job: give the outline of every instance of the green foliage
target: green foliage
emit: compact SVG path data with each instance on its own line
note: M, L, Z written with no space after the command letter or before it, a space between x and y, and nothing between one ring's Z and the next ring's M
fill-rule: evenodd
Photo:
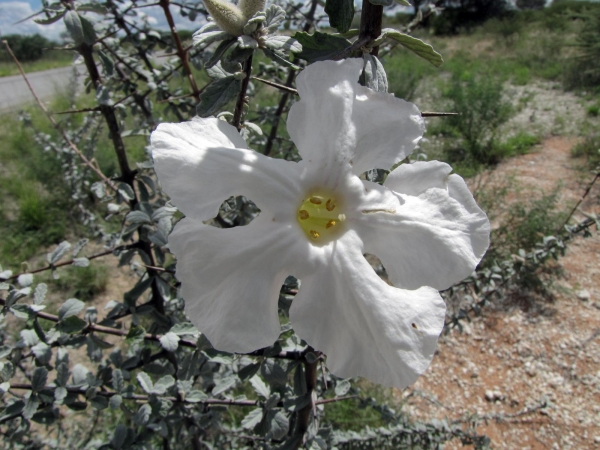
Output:
M578 17L582 19L584 24L577 37L576 43L577 53L573 58L570 73L568 74L566 83L569 88L582 89L590 88L598 90L600 83L600 8L588 11L584 11Z
M61 277L53 281L54 285L68 296L77 298L84 301L88 301L93 299L99 294L105 292L109 281L109 274L106 267L97 263L93 263L86 267L70 267L61 272Z
M34 61L42 58L47 49L56 45L55 43L38 34L30 35L22 35L12 34L1 37L2 39L7 41L15 56L21 61ZM0 48L0 61L13 61L3 44Z
M600 166L600 133L592 133L574 146L572 150L572 155L575 157L584 157L587 161L586 163L589 168L593 170Z
M502 155L499 150L497 138L498 128L510 118L513 109L505 97L502 81L492 76L476 76L455 74L443 94L448 100L448 110L459 114L448 118L446 124L448 131L461 138L456 147L447 149L447 155L450 162L458 162L466 166L490 165L498 163Z

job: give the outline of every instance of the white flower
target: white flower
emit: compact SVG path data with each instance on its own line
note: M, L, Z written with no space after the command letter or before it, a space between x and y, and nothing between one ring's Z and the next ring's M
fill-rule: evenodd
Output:
M154 166L163 187L186 217L177 224L168 242L177 259L177 273L189 318L220 351L247 352L272 345L281 333L277 306L280 287L289 274L303 281L289 311L293 328L306 342L327 355L328 368L339 377L363 376L384 385L402 388L412 384L430 363L445 318L445 305L437 290L447 288L472 273L489 244L489 220L476 204L464 181L446 164L435 161L401 165L388 176L383 186L359 179L359 175L371 168L389 168L409 155L423 135L424 123L416 106L388 94L372 91L357 84L363 59L316 62L296 76L300 99L291 108L286 126L303 159L298 163L270 158L250 150L233 126L217 119L197 119L179 124L161 124L152 135ZM233 195L243 195L254 201L262 213L248 225L225 230L202 223L216 216L221 202ZM379 256L394 287L382 281L364 258L364 252Z

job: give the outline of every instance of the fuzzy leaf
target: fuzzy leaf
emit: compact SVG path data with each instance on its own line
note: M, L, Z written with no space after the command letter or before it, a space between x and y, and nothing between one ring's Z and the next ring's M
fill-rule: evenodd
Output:
M337 383L335 388L335 392L336 396L343 396L349 392L351 385L348 379L345 380L342 380Z
M58 312L58 317L60 321L66 318L77 314L84 308L85 304L81 301L75 298L71 298L61 305Z
M70 316L63 320L62 320L57 324L56 329L64 333L71 334L77 333L83 330L87 326L87 322L83 320L76 316Z
M64 22L72 40L74 41L75 45L81 45L84 41L84 32L82 23L79 15L73 10L68 10L64 16Z
M44 388L47 382L48 374L48 370L44 367L39 367L34 370L31 380L31 384L33 392L38 392Z
M344 50L352 44L346 39L328 34L327 33L315 32L311 35L305 32L297 32L294 37L302 46L302 52L296 54L296 57L303 59L310 63L323 60L330 59L331 57Z
M48 254L47 256L47 260L50 264L54 264L59 261L66 252L71 248L71 244L67 241L62 241L56 248L53 252Z
M260 377L255 375L255 376L250 379L250 382L257 393L266 399L267 398L269 397L270 393L270 389L263 381Z
M41 283L36 286L36 287L34 291L34 304L39 305L43 303L44 302L47 291L47 286L45 283Z
M350 29L355 13L354 0L326 0L325 7L325 11L329 17L330 25L335 28L341 33L344 33Z
M399 43L419 56L425 59L438 68L443 63L443 59L441 55L435 51L431 45L425 43L419 39L413 37L393 29L383 29L381 37L387 37Z
M207 87L200 96L200 100L201 100L196 109L198 116L203 117L208 117L216 113L231 100L236 98L241 89L241 81L231 75L217 80Z
M269 33L274 33L285 19L286 15L285 10L279 6L272 3L265 11L266 17L264 26L268 29Z
M253 410L247 415L242 420L241 424L244 429L252 429L262 421L263 415L263 410L260 408L258 408Z
M140 372L136 377L139 383L143 390L147 393L152 393L153 388L153 384L151 378L144 372Z
M287 51L291 51L293 53L298 53L302 51L302 45L295 39L291 37L287 36L269 36L265 42L265 46L273 50Z
M180 339L175 333L169 332L168 332L159 339L161 346L166 350L170 352L172 352L176 351L178 347L178 343Z
M235 385L237 381L237 377L233 376L229 376L219 381L215 386L212 391L212 395L216 395L215 396L224 392L235 386Z

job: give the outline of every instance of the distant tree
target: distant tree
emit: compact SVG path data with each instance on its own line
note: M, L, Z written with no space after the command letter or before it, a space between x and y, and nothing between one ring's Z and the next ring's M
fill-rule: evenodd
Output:
M518 8L522 10L529 9L535 9L533 10L543 9L546 3L546 0L517 0L516 4Z
M7 41L18 59L22 61L33 61L39 59L43 56L45 49L54 46L53 42L38 34L30 35L22 35L15 34L3 36L3 39ZM2 59L6 60L8 56L4 50L2 50Z
M436 34L455 34L464 29L469 29L490 19L496 17L500 17L506 14L510 9L510 3L506 0L444 0L437 5L443 8L441 14L434 19L431 24Z

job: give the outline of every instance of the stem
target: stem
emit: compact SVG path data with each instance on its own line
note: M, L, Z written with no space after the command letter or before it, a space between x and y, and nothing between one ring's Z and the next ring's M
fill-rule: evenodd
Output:
M121 174L121 180L133 187L133 180L136 173L130 168L124 144L120 132L118 121L116 115L112 106L106 105L100 105L100 110L104 117L109 129L109 134L115 150ZM80 46L79 51L83 58L91 80L95 90L101 85L101 78L93 57L93 48L85 43Z
M557 230L557 233L562 231L568 223L578 208L587 196L596 182L600 177L600 172L597 172L591 182L586 189L582 196L573 208L570 213L565 220L563 224L559 230Z
M374 40L380 36L382 28L383 6L371 4L368 0L363 0L359 37L358 40L360 41L364 38L368 38L368 40ZM374 56L378 56L379 46L372 48L371 54Z
M278 105L276 112L271 125L271 129L265 146L264 154L268 156L271 153L274 141L277 135L280 120L284 110L288 102L290 96L290 92L286 90L283 94ZM286 88L292 85L296 72L291 68L285 83ZM315 4L317 2L312 2Z
M299 449L302 444L303 439L302 438L308 429L312 415L316 405L314 392L317 384L317 368L318 360L312 362L304 361L305 379L307 390L306 395L309 395L311 399L310 403L303 408L298 413L295 434L298 438L295 444L295 449Z
M194 98L198 103L200 100L199 91L189 64L188 53L183 47L182 43L177 31L169 6L170 0L160 0L160 5L162 8L170 28L171 33L177 49L177 53L182 63L192 90Z
M251 76L252 66L252 55L244 62L244 69L245 77L242 82L241 90L238 96L235 108L233 120L233 124L239 132L241 130L243 110L244 104L247 103L246 95Z

